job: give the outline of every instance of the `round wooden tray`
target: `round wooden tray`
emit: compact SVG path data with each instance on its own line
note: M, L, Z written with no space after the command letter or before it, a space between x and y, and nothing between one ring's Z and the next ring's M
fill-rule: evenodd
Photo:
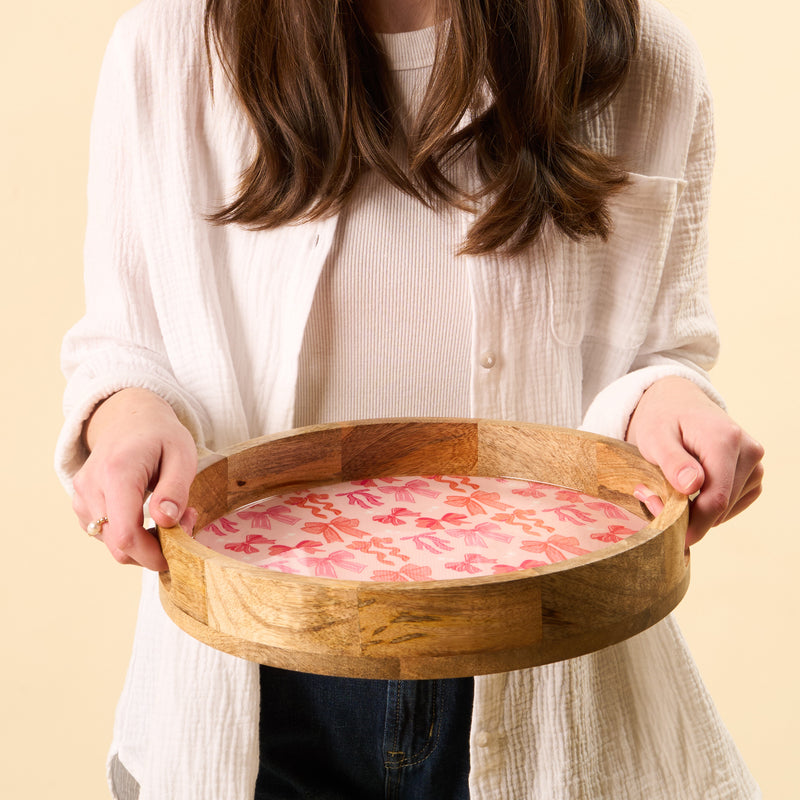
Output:
M320 674L383 679L410 679L456 677L514 670L578 656L624 640L657 622L677 605L689 585L689 560L683 547L689 507L686 498L671 488L659 470L624 443L576 431L530 424L479 420L397 419L315 426L253 440L206 459L193 484L189 503L198 511L197 530L235 509L268 496L325 484L390 475L447 474L512 477L563 486L616 504L646 520L649 515L631 493L642 482L664 501L664 511L636 534L599 550L545 566L493 575L420 582L375 582L294 575L253 566L205 547L179 527L158 530L169 571L161 574L161 601L167 613L184 631L212 647L262 664Z

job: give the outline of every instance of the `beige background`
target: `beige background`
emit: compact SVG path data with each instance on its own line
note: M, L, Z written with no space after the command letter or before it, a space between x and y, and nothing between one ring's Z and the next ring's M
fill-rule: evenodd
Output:
M0 217L4 284L1 319L3 348L2 478L5 554L0 603L2 637L0 731L0 797L91 800L107 797L103 769L115 701L122 682L134 623L139 578L136 569L119 567L77 527L51 468L53 446L60 423L59 343L64 330L82 314L81 258L88 125L100 59L113 22L133 0L86 0L80 3L41 0L37 3L5 3L2 66L4 100L0 113ZM798 185L796 33L800 19L796 4L783 0L759 8L741 0L669 0L668 5L686 21L703 48L717 102L719 153L713 204L712 288L725 348L714 378L728 399L732 413L766 445L769 476L759 505L708 537L693 553L693 585L679 611L680 621L719 709L769 800L796 798L798 719L798 526L793 508L798 422L794 406L798 360L797 336L790 324L798 299L798 261L795 250Z

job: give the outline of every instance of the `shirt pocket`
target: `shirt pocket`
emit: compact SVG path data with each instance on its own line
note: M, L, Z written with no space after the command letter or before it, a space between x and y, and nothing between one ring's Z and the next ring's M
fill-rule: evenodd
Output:
M608 202L613 228L606 242L598 239L573 241L554 229L545 244L545 255L549 311L552 334L563 346L578 347L587 339L600 340L621 349L637 349L644 341L659 288L680 198L686 182L678 179L629 173L629 184Z

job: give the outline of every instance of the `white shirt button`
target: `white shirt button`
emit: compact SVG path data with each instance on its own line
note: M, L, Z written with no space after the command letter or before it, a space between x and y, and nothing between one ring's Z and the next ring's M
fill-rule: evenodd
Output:
M482 367L486 369L490 369L494 367L496 363L496 354L492 351L488 350L483 352L480 356L479 362Z

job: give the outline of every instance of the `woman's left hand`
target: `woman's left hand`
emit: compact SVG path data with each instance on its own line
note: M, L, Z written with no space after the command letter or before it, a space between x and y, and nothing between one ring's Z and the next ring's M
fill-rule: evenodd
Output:
M673 487L687 495L699 494L692 503L686 538L687 547L699 541L711 527L721 523L747 508L761 494L763 474L763 447L744 431L693 382L679 377L668 377L655 382L642 396L631 418L626 439L637 447L647 460L659 466ZM650 493L641 490L637 495L654 514L660 512L661 502Z

